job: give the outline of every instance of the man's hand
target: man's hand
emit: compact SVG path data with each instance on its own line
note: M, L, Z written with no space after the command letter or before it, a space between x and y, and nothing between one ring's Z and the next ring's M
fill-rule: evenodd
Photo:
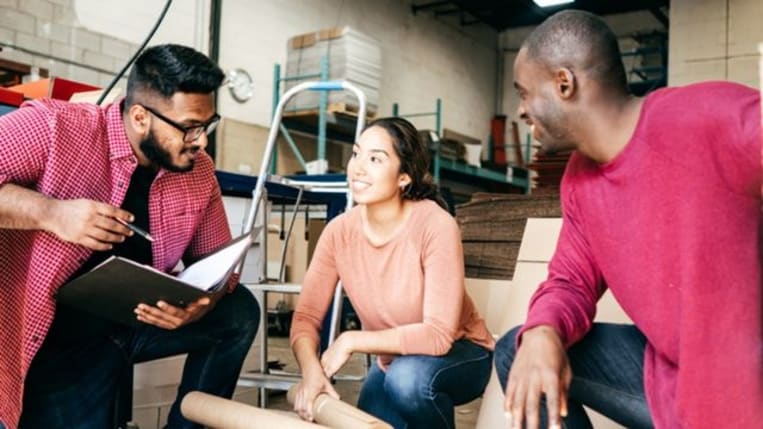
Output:
M315 374L304 374L301 382L297 385L294 403L294 411L303 419L307 421L314 421L313 411L314 402L318 395L325 392L335 399L341 399L333 387L329 378L319 371L315 371Z
M163 301L158 301L156 307L151 306L143 303L139 304L134 311L139 321L161 328L171 330L177 329L183 326L200 319L213 308L222 295L216 294L212 300L210 297L203 297L183 308L173 306Z
M353 351L350 345L349 336L353 332L347 332L340 335L328 348L321 357L321 365L326 376L330 378L340 370L352 355Z
M541 394L545 394L549 428L561 428L561 417L567 416L567 392L572 376L565 349L559 336L553 329L547 326L538 326L523 332L521 343L511 368L506 390L505 409L511 420L511 427L517 429L522 428L524 420L528 429L537 429L539 425L539 417Z
M114 244L123 242L126 237L134 233L114 219L118 218L128 222L133 222L133 215L126 211L108 204L86 199L68 200L51 200L47 201L49 205L46 218L43 223L44 229L54 234L62 240L82 245L92 250L100 251L110 250Z

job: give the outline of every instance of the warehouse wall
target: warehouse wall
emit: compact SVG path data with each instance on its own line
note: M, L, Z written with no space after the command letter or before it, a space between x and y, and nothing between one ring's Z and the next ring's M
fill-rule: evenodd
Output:
M387 0L382 2L371 0L299 0L254 2L225 0L222 12L220 65L226 69L243 68L252 75L255 87L254 99L242 104L236 103L225 90L220 95L220 112L228 118L220 134L223 145L218 150L217 167L231 171L256 172L266 137L272 106L273 68L276 63L285 66L288 39L293 36L326 28L348 25L378 40L382 51L382 77L380 85L379 115L390 115L393 103L398 101L402 112L434 112L436 97L443 100L442 126L483 139L488 135L488 122L493 113L495 102L497 32L483 25L461 27L454 18L435 19L430 12L411 15L410 0ZM329 145L327 156L331 170L341 170L347 158L348 144ZM278 172L285 173L297 171L299 167L287 146L282 141L279 145ZM297 143L305 159L312 160L316 156L314 138L297 137ZM434 118L430 117L412 120L420 128L435 128Z
M763 41L763 27L759 24L763 18L763 2L756 0L672 0L670 15L669 85L674 86L705 80L730 80L758 87L758 57L757 44Z
M132 55L155 22L165 2L153 0L133 0L129 2L114 0L0 0L0 41L6 46L0 54L0 58L49 69L51 75L67 78L104 87ZM209 0L174 1L162 26L152 40L152 44L167 42L183 43L206 51L208 35L208 20ZM66 60L93 68L68 64L50 57Z
M288 38L292 36L325 28L348 25L380 41L383 57L381 91L379 111L383 115L391 114L392 102L400 102L401 112L433 111L437 96L443 99L443 125L456 131L482 138L488 134L488 120L492 115L495 96L497 33L484 26L461 27L457 23L434 19L430 13L411 14L410 0L320 0L261 1L257 2L227 0L223 2L220 63L226 69L243 68L253 76L256 90L254 100L239 105L226 94L221 95L220 108L223 115L252 124L267 125L270 119L274 63L285 65ZM434 128L433 119L423 119L416 122L422 127Z

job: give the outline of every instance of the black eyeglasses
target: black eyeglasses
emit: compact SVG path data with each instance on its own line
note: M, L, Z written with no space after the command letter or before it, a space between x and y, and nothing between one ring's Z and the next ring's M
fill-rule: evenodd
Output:
M221 118L216 112L206 123L190 126L183 126L161 114L154 109L144 105L140 105L146 110L166 123L183 132L183 141L186 143L190 143L196 141L203 134L210 135L216 128L219 124Z

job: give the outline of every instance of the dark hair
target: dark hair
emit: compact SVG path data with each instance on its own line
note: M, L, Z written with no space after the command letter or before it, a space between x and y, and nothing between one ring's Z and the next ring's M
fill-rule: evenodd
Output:
M151 47L143 52L133 65L128 78L125 105L129 107L138 101L139 94L159 96L166 99L178 92L195 93L205 94L214 92L221 84L225 77L222 70L203 54L189 47L175 44L165 44Z
M385 130L392 140L395 152L400 160L400 173L405 173L410 177L411 183L404 188L402 195L404 199L415 200L431 199L447 211L448 207L440 194L438 186L434 182L429 170L430 157L428 149L424 143L415 127L407 120L397 117L386 117L377 119L368 124L365 129L379 127Z
M527 50L528 58L552 68L563 67L582 72L609 89L621 92L628 93L627 79L616 36L601 18L593 14L578 10L564 10L549 17L531 33L522 45Z

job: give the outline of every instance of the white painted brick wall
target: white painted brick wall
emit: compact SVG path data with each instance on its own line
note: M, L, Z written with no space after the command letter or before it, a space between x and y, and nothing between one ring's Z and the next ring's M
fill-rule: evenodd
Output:
M0 9L0 27L6 28L31 34L35 32L35 18L31 15L10 9Z
M76 15L70 5L55 4L54 7L54 15L53 22L54 22L66 25L77 25L78 21Z
M95 52L100 52L101 46L101 35L92 32L82 28L75 27L71 29L71 34L70 39L72 44L83 49Z
M114 67L114 58L103 54L86 49L84 52L83 57L84 63L92 66L100 68L106 70L112 70Z
M69 66L68 69L69 70L68 74L69 78L77 81L94 85L98 83L99 78L100 74L97 72L90 69L74 66Z
M100 86L104 86L112 80L113 76L132 55L137 48L136 44L118 39L111 35L94 31L81 24L73 8L75 4L72 0L0 0L0 40L41 54L40 56L8 48L0 52L0 58L48 68L52 76L58 76ZM175 8L181 11L182 25L174 25L174 31L188 32L188 16L194 12L193 3L189 2ZM139 21L141 38L152 24L153 15L148 19L135 19L138 15L123 14L122 20L134 22ZM109 71L104 73L82 67L53 61L47 55L76 62ZM115 0L108 0L97 4L94 9L103 11L113 9L126 3ZM130 6L140 8L147 0L135 0ZM118 85L123 87L126 80L122 79ZM112 23L113 27L119 27L119 23ZM161 42L156 37L153 42Z
M15 33L13 30L5 28L0 28L0 42L12 44L15 43Z
M50 21L53 16L53 4L45 0L23 0L18 3L19 10L27 13L35 17L39 20Z
M93 81L95 85L104 88L109 85L109 83L113 80L114 76L113 74L98 73L98 77L97 80ZM121 88L122 92L121 93L122 96L125 95L126 81L125 77L117 83L116 88ZM120 64L119 67L124 66Z
M64 25L51 22L47 22L38 20L36 27L37 28L36 35L42 37L58 42L66 44L70 43L70 28Z
M110 82L114 75L135 52L138 42L144 38L157 16L162 4L151 0L135 0L128 2L109 0L0 0L0 40L39 53L40 57L8 48L0 53L0 58L49 68L53 75L102 86ZM175 2L159 31L152 39L152 43L172 42L192 45L202 39L203 51L207 44L209 5L209 0ZM50 55L109 71L111 73L103 73L77 66L58 64L45 55ZM133 36L130 40L118 39L121 29L131 27ZM83 7L86 11L85 21L78 13Z
M6 59L12 61L28 64L32 64L33 57L30 55L21 51L4 48L0 54L0 58Z
M74 9L82 25L93 31L113 36L118 39L136 44L143 40L164 7L165 1L147 0L77 0L74 4ZM192 46L202 51L207 52L208 39L210 0L181 0L173 3L152 40L152 44L171 42ZM250 3L259 4L260 0Z
M745 84L754 87L759 87L759 76L758 72L759 66L759 59L757 55L751 56L739 56L728 58L728 80Z
M115 58L124 59L124 63L133 55L137 48L133 45L122 41L107 37L103 37L102 42L101 51L105 54Z
M55 41L51 41L51 47L52 53L54 56L76 62L83 62L83 54L84 50L81 48L67 44L62 43Z
M38 52L46 54L51 54L51 43L49 39L39 37L29 34L20 32L16 34L16 45L28 49Z
M671 4L670 17L671 21L670 36L669 85L674 86L711 79L730 80L753 86L758 86L757 68L757 44L763 40L763 29L760 25L763 15L763 2L757 0L672 0Z
M56 63L55 61L48 59L44 57L36 56L32 57L32 61L31 65L36 66L42 68L46 68L51 76L57 76L53 74L50 74L50 67Z

